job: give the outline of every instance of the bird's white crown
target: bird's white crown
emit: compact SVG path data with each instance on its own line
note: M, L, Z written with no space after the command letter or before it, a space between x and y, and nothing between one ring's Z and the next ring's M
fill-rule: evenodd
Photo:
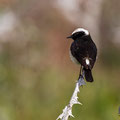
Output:
M88 30L87 30L83 28L79 28L75 29L72 33L72 35L77 32L84 32L86 34L84 35L89 35L89 34Z

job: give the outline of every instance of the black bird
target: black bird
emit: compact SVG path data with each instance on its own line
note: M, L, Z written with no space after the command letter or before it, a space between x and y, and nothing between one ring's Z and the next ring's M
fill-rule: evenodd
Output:
M88 31L82 28L79 28L74 31L73 32L71 36L67 37L68 38L72 38L73 40L73 41L70 48L70 56L72 61L78 64L81 64L80 73L81 76L81 68L83 72L84 70L86 81L89 82L93 82L92 72L91 71L93 67L96 60L97 53L97 49L95 44L92 39Z

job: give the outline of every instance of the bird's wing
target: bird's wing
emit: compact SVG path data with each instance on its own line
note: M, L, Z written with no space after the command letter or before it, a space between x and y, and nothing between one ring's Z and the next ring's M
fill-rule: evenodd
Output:
M84 55L85 53L84 47L80 44L76 42L74 42L75 43L72 43L70 50L71 48L71 54L75 57L73 58L77 58L76 59L80 64L84 66L83 58L86 56Z
M88 48L88 52L91 64L91 68L93 68L94 64L95 63L97 54L97 50L96 46L94 42L92 42Z

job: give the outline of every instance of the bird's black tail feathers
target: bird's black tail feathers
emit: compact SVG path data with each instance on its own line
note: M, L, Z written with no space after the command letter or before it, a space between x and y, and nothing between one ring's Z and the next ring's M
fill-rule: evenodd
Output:
M83 68L85 76L86 81L89 82L93 82L93 80L92 73L90 69L87 69Z

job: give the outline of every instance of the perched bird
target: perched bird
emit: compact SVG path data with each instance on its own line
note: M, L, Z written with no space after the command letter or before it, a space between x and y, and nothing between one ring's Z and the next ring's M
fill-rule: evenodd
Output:
M95 44L92 39L89 32L86 30L82 28L77 28L79 29L74 30L71 36L67 37L68 38L72 38L73 40L73 41L70 48L70 55L71 59L74 63L81 64L80 73L81 76L81 71L84 71L86 81L89 82L93 82L92 72L91 71L93 67L96 60L97 53L97 49Z

